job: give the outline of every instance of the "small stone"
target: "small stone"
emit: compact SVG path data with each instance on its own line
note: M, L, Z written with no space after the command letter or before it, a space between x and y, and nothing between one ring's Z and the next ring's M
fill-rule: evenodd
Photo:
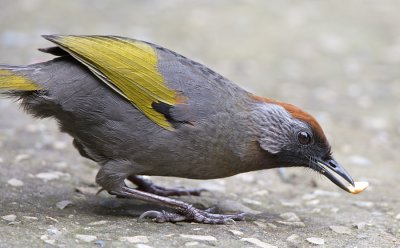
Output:
M105 241L101 240L96 240L94 243L95 245L102 248L103 247L105 247L105 243L106 245Z
M11 215L6 215L1 217L2 219L10 222L14 222L16 220L17 216L13 214L9 214Z
M260 202L252 199L244 198L241 200L245 203L258 206L260 206L263 204Z
M288 213L284 213L280 214L280 217L285 220L291 222L300 222L301 220L295 213L291 212L286 212Z
M312 193L316 196L324 196L335 197L339 197L342 195L338 192L334 192L322 190L318 189L319 190L316 190Z
M265 223L257 221L252 222L259 227L262 228L267 228L267 225Z
M52 228L47 229L48 234L52 236L56 236L61 234L61 230L60 232L57 228L54 227L50 227Z
M57 141L55 142L54 142L52 146L53 146L54 149L58 150L62 150L66 148L67 146L66 142L61 141Z
M59 171L53 171L51 172L45 172L36 174L35 177L41 179L45 182L61 178L61 177L68 178L70 177L70 174L61 172Z
M153 248L153 247L148 245L142 244L136 244L135 247L138 248Z
M15 162L18 163L25 160L27 160L32 156L29 154L20 154L15 157Z
M373 207L374 205L374 203L373 202L365 201L357 201L359 202L354 202L354 205L358 207L369 208Z
M231 200L223 200L225 201L218 202L216 207L226 212L240 212L254 214L258 214L262 212L258 211L257 211L250 208L237 201Z
M22 216L22 218L29 220L38 220L38 218L33 216Z
M186 241L185 246L190 247L191 246L195 246L199 245L199 242L195 241L191 241L193 242L187 242Z
M298 241L299 235L295 234L293 234L289 236L286 240L288 242L293 244L298 243Z
M53 221L57 223L60 222L58 220L52 217L48 216L46 216L46 218Z
M235 235L239 235L237 236L243 235L243 232L236 230L230 230L228 231Z
M396 215L395 218L396 220L400 220L400 213Z
M362 229L364 229L367 224L368 223L362 222L358 223L353 224L353 228L354 227L361 230Z
M102 221L91 222L86 225L92 226L95 226L107 224L109 222L105 220L100 220Z
M339 234L349 234L351 233L351 229L345 226L330 226L330 229L335 232Z
M217 239L215 237L207 235L208 236L198 235L181 234L180 235L181 237L186 238L202 241L217 241Z
M43 235L39 238L42 240L46 243L53 245L55 244L55 240L53 239L51 239L47 236L49 235Z
M0 158L0 163L3 163L4 161L4 160L1 156Z
M305 204L309 206L312 205L317 205L321 202L320 201L319 199L314 199L316 200L307 201Z
M93 235L88 235L79 234L75 235L75 237L76 238L82 241L87 242L92 242L96 240L97 238L97 237Z
M325 244L325 240L321 238L314 237L311 237L306 239L309 243L316 245L323 245Z
M293 222L281 221L277 221L277 223L278 223L289 226L300 227L305 227L305 224L304 223L300 221L301 222Z
M261 191L256 191L250 194L253 196L262 196L269 195L269 191L267 190L259 190Z
M277 248L277 247L264 242L256 238L243 238L241 239L240 240L240 241L247 242L252 244L258 247L265 248Z
M25 184L21 181L15 178L13 178L9 180L8 179L7 183L14 187L20 187L24 185Z
M147 236L127 236L123 237L120 237L119 240L123 242L136 243L148 243L149 241Z
M61 209L62 210L66 208L67 206L72 205L72 202L68 200L64 200L56 203L57 208Z

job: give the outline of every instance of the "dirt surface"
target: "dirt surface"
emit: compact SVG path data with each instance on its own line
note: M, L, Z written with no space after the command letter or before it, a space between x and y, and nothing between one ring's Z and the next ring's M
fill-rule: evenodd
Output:
M0 247L185 247L400 247L400 205L399 198L400 158L400 28L399 1L214 1L42 1L38 0L12 1L0 0L0 63L23 64L47 60L50 56L36 52L36 48L51 45L39 35L55 33L76 34L114 34L147 40L162 45L203 63L254 93L293 103L314 114L323 126L332 145L335 156L357 180L368 180L371 186L362 194L355 196L342 191L326 179L306 169L287 169L287 183L280 179L276 170L242 174L230 178L206 181L187 180L176 178L153 178L157 183L170 186L203 187L211 190L200 197L180 197L202 208L217 206L219 212L244 211L252 214L248 220L231 225L207 225L187 223L171 224L157 224L150 221L136 222L140 212L158 207L139 202L115 198L104 193L95 196L98 187L93 183L98 166L80 157L71 144L71 138L58 132L56 123L52 120L36 120L27 115L12 100L0 99Z

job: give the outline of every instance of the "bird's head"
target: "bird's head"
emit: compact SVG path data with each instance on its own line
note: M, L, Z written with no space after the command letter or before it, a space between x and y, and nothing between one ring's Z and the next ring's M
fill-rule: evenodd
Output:
M258 142L262 150L266 151L269 159L276 167L308 167L324 175L339 187L348 192L350 192L347 186L343 183L343 179L354 186L354 181L347 171L332 157L331 148L327 139L321 127L314 117L293 105L264 98L256 97L256 100L261 101L257 106L254 112L254 119L258 128Z

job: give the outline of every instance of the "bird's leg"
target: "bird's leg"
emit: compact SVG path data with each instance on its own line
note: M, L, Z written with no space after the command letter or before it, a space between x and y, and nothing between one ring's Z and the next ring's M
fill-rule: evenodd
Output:
M132 169L133 165L127 161L110 161L105 163L99 171L96 177L96 182L111 194L125 198L136 199L154 203L172 209L174 213L163 211L160 212L156 211L148 211L142 214L138 219L143 219L149 217L154 218L156 222L172 222L189 221L210 224L225 224L239 220L244 220L244 213L228 215L219 214L215 214L208 210L200 210L187 203L166 197L131 188L125 185L124 181L128 176L132 174Z
M129 175L127 179L134 184L137 185L137 190L138 190L150 193L161 196L176 196L189 195L198 196L203 192L207 190L203 189L196 189L174 188L166 188L155 185L153 182L140 176L133 175Z
M158 204L169 208L174 210L176 212L158 211L148 211L143 213L139 218L139 220L149 217L154 219L157 222L173 222L190 221L199 223L210 224L226 224L234 222L236 220L244 220L245 213L227 215L210 213L210 212L206 210L202 210L198 209L187 203L166 197L160 196L135 189L125 186L121 188L116 190L112 190L108 193L126 198L137 199Z

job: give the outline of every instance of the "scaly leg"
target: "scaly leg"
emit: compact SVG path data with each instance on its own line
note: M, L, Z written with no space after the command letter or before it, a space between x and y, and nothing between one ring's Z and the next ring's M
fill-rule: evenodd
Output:
M156 222L172 222L191 221L199 223L210 224L226 224L234 222L236 220L244 220L245 213L228 215L218 214L214 214L204 210L200 210L187 203L173 199L161 196L156 195L131 188L124 186L119 190L115 190L109 191L109 193L115 195L127 198L137 199L158 204L172 209L176 211L176 213L172 213L165 211L157 212L159 211L148 211L142 214L139 218L139 220L149 217L154 218Z
M209 210L200 210L187 203L166 197L131 188L125 185L124 180L133 173L134 166L135 165L127 161L115 161L110 161L104 164L96 176L96 182L105 190L114 195L125 198L136 199L154 203L163 206L168 207L176 212L172 213L164 211L160 212L156 211L148 211L142 214L138 220L148 217L154 218L156 222L171 222L190 221L208 224L225 224L233 222L236 220L243 220L245 215L244 213L228 215L218 214L211 213Z
M137 189L138 190L150 193L161 196L179 196L188 195L199 196L202 192L207 191L204 189L194 189L174 188L170 188L172 189L161 187L156 185L152 182L151 181L140 176L132 175L130 175L127 179L131 182L138 186Z

